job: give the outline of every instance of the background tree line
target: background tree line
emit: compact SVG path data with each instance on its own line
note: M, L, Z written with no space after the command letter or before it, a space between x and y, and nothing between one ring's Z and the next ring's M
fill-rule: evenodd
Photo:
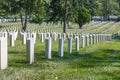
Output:
M83 25L91 20L93 16L102 16L103 18L103 20L109 20L109 16L114 15L119 16L120 14L120 0L0 0L0 16L2 17L6 17L13 16L17 18L20 18L21 20L22 27L23 31L25 31L27 26L27 23L28 21L41 24L43 21L48 22L52 22L54 23L61 22L62 25L63 23L63 30L64 34L66 31L66 27L69 22L77 23L80 29Z

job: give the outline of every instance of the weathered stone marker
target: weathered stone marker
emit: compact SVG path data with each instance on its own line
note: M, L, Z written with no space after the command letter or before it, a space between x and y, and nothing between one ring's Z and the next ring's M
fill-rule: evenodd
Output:
M22 35L22 43L25 44L26 44L26 34L24 32Z
M76 51L79 51L79 37L77 37L79 36L75 37L76 49Z
M54 33L52 33L52 37L55 42L57 38L57 35L54 31Z
M98 44L100 41L100 34L98 34Z
M51 59L51 38L49 37L47 38L46 39L46 54L45 55L47 59Z
M34 45L36 41L36 33L31 33L32 39L33 37Z
M66 40L66 33L63 33L63 39Z
M14 46L14 35L12 34L10 34L10 46Z
M44 41L44 37L42 32L41 34L41 41L43 44Z
M84 48L85 46L85 37L84 36L80 37L82 38L81 44L83 45L80 47Z
M47 36L47 33L44 33L44 37L46 40Z
M72 53L72 37L69 37L68 40L68 52L71 53Z
M63 38L59 38L59 45L58 50L59 48L58 55L61 57L63 57L64 53L63 49L64 43L64 42Z
M93 44L97 43L96 42L96 37L94 33L93 35Z
M90 44L94 43L93 42L92 35L88 36L90 37Z
M82 34L80 34L78 35L80 40L81 40L82 36Z
M39 33L39 38L42 43L44 42L44 34L43 33Z
M18 30L16 30L15 33L15 41L17 38L18 34Z
M102 42L102 34L100 34L100 42Z
M89 46L89 36L88 35L84 36L86 37L86 46Z
M7 42L7 32L3 32L5 33L0 37L0 69L6 69L8 65L8 55Z
M98 43L98 34L94 35L96 36L96 43Z
M34 62L34 42L33 38L28 38L27 41L26 49L27 51L27 63L28 61L30 65L31 64Z

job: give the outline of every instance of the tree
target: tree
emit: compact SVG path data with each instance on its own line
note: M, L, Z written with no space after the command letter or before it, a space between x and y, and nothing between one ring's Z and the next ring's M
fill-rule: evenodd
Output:
M82 6L83 7L79 6L77 9L77 17L75 21L79 26L79 29L81 29L83 25L90 21L90 16L89 12L86 8Z
M66 0L52 0L50 6L50 16L49 21L51 21L55 23L60 21L63 22L63 32L66 33L66 24L70 22L74 22L78 24L79 24L80 29L82 26L83 25L91 20L90 19L89 11L83 6L84 4L80 3L85 1L83 0L84 1L78 0L68 0L70 1Z
M63 32L66 33L66 8L67 0L63 1L64 0L52 0L50 3L49 10L50 14L49 12L49 18L48 22L54 22L55 23L60 21L65 23L64 24L63 30L64 28Z
M25 31L27 26L28 19L32 16L33 17L33 21L39 23L41 23L43 21L45 12L44 7L44 1L42 0L2 0L5 1L5 5L4 3L1 8L3 8L6 12L7 13L11 14L9 15L14 14L19 14L20 15L22 27L23 31ZM9 5L6 5L7 4Z
M98 11L99 1L97 0L75 0L78 2L76 3L80 5L77 6L83 6L88 10L91 17L96 15L97 13L98 15Z
M75 1L73 0L52 0L50 3L49 9L50 13L49 14L49 18L48 22L52 22L56 23L59 22L63 23L63 33L66 33L66 25L68 22L73 20L74 19L73 16L73 11L74 11L72 7L72 1Z
M8 14L9 11L9 9L10 7L8 2L7 4L5 0L0 0L0 16L6 16L4 15L8 16L9 13ZM8 12L6 12L7 10Z
M89 0L88 5L86 8L88 9L91 17L92 17L96 15L97 15L99 8L99 1L95 0ZM92 18L91 19L92 21Z
M85 5L87 2L88 0L87 0L83 1L85 0L73 0L72 3L71 12L72 12L71 16L73 16L69 18L74 18L70 21L73 22L74 22L78 24L79 25L79 29L81 29L83 25L90 21L90 14L89 9L88 11L85 7ZM85 4L85 1L86 1L86 2Z
M118 11L119 16L120 14L120 0L117 0L117 2L119 6Z
M104 20L109 20L109 16L112 15L113 15L117 14L118 10L117 12L118 8L118 2L117 4L115 0L102 0L102 10L101 11L104 18Z

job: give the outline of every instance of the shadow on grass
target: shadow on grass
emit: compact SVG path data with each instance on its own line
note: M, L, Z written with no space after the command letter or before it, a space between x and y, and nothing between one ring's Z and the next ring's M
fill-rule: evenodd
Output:
M8 54L14 54L19 55L27 53L26 52L14 51L9 51Z
M64 52L64 57L59 57L58 55L58 51L52 51L52 59L46 59L45 56L45 51L41 51L40 53L36 52L38 53L35 52L35 61L32 66L37 66L35 65L39 66L39 62L41 66L42 63L52 62L56 62L69 63L71 67L78 68L87 68L100 66L104 66L106 65L101 63L107 63L120 62L120 58L119 53L120 55L120 50L104 49L99 50L103 52L102 54L98 52L92 52L84 53L80 53L75 51L74 50L71 54L67 52ZM20 67L19 65L21 65L21 67L23 66L24 68L24 65L30 65L28 64L27 64L26 60L26 56L25 52L21 52L21 54L18 54L18 52L10 52L10 54L15 54L14 57L11 58L14 58L9 61L11 65L9 66ZM101 54L102 55L97 55L97 54Z
M94 68L98 69L95 67L101 67L101 68L105 66L106 67L110 65L112 63L120 63L120 50L110 49L99 49L101 50L96 51L98 50L91 52L80 52L82 53L74 51L71 54L66 51L64 51L64 57L59 57L58 55L58 51L52 51L52 59L49 60L45 58L45 52L44 50L38 51L35 52L35 62L32 64L28 64L26 61L26 53L24 52L18 53L20 52L9 52L11 57L8 64L9 64L10 67L17 68L26 68L35 69L33 68L38 69L43 69L43 70L49 67L55 68L57 67L53 65L55 64L51 64L51 62L54 63L56 63L61 66L61 63L64 63L64 65L68 65L68 68L77 69L75 68L82 69ZM104 71L100 73L97 74L104 74L110 76L115 79L118 80L120 79L119 74L119 70L118 73L114 73L114 74L109 73L109 70L108 72L104 72ZM111 65L112 68L112 66L115 67L120 67L120 65L116 65L118 64L114 65Z
M80 54L79 53L79 58L77 59L76 57L76 59L72 64L73 66L72 67L84 68L88 68L92 67L92 68L100 66L98 67L102 66L100 67L104 66L108 65L108 64L116 62L120 63L120 50L105 49L104 49L99 50L103 53L102 54L98 52L91 52ZM100 55L97 55L98 54Z
M117 71L113 73L110 72L110 73L106 71L104 71L99 74L105 75L112 76L112 80L120 80L120 73Z
M49 61L59 61L59 60L64 62L64 61L68 60L66 61L70 61L71 60L79 57L79 53L78 52L74 52L71 54L67 52L64 52L64 57L60 57L58 56L58 52L56 51L52 51L52 59L46 59L45 56L45 51L38 51L40 52L35 52L35 56L34 54L35 58L35 62L32 64L39 63L37 62L42 63L47 63ZM25 67L27 63L26 60L26 53L24 52L18 52L13 51L9 52L10 57L9 58L9 66L20 67L24 67L25 64Z
M9 54L8 59L8 66L11 67L26 67L27 65L26 56L26 52L13 51L9 51L8 56Z
M56 62L54 61L58 62L69 63L70 66L74 68L91 68L99 66L105 66L105 64L100 64L103 63L107 63L116 62L120 62L119 59L120 57L118 56L105 56L107 57L103 56L102 57L96 56L93 55L97 53L92 52L88 53L84 53L80 54L79 52L73 51L71 54L67 52L64 52L64 57L60 57L58 56L58 52L56 51L52 51L52 59L49 60L45 58L45 54L36 54L35 59L36 57L36 61L40 61L45 62L49 61ZM107 51L104 53L106 54L106 52L108 52L109 50L104 50L102 51ZM113 51L112 53L110 49L111 54L110 52L108 55L113 54Z

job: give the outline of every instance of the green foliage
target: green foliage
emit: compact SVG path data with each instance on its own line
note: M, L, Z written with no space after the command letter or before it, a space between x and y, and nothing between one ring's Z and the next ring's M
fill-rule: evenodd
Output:
M102 0L101 4L102 2L102 8L101 12L102 10L102 15L104 18L104 20L108 20L110 15L114 15L117 14L118 10L117 12L118 8L118 3L116 1L112 0Z
M80 2L77 0L68 0L70 1L67 0L67 7L64 7L66 6L62 4L65 4L65 1L61 0L53 0L51 1L50 10L50 16L49 21L51 21L55 23L60 21L63 22L64 22L64 18L65 18L67 23L71 22L75 22L75 23L79 24L80 27L86 23L90 21L90 17L89 12L84 6L83 8L81 3L80 5Z
M44 4L44 0L4 0L4 2L2 2L1 8L3 8L8 15L12 15L19 14L21 19L21 23L23 27L24 32L25 31L27 26L28 19L32 19L33 17L33 21L37 23L42 23L44 18L45 13Z
M44 1L42 0L36 0L34 4L34 8L32 14L33 12L32 16L33 14L32 18L32 22L38 23L41 24L44 20L45 12L44 5Z
M65 9L63 4L63 0L52 0L50 3L49 10L50 8L49 19L48 21L51 22L51 21L54 22L63 21L64 13L65 13Z
M99 4L97 3L99 3L98 0L76 0L80 2L77 3L81 6L83 6L87 9L88 9L91 16L95 16L97 12Z
M72 8L73 6L72 5L74 0L73 1L71 0L52 0L50 3L49 12L50 10L49 14L49 18L48 22L52 22L56 23L60 21L62 24L63 22L63 32L66 33L66 24L69 22L74 20L73 14L75 17L76 15L72 13L76 13L73 11L76 11Z
M76 0L79 1L79 5L82 6L83 6L88 9L91 16L91 17L94 16L102 16L106 19L108 19L110 15L116 15L120 14L119 10L120 10L119 6L120 2L119 3L120 0Z
M90 21L90 15L88 10L84 7L78 7L77 10L77 17L75 21L78 25L79 23L79 28L82 28L83 25Z
M40 24L44 21L46 21L56 23L60 22L63 23L63 27L64 29L66 28L66 24L69 24L69 22L76 22L77 24L80 23L79 25L81 26L87 22L90 22L87 20L83 20L86 19L84 18L89 19L89 16L93 17L94 16L103 16L104 18L104 20L108 20L110 15L120 15L120 0L0 0L0 16L4 16L6 17L11 16L15 15L13 16L19 15L19 18L21 18L22 26L25 27L29 18L31 22L40 23ZM87 8L84 10L84 14L83 12L78 11L78 7ZM82 20L80 20L76 18L80 18ZM23 19L24 17L25 19L25 20ZM80 13L80 16L77 15L79 15ZM79 12L79 14L77 13ZM26 22L23 22L24 21Z
M0 0L0 16L6 16L4 17L8 16L9 12L10 11L9 8L9 3L6 3L6 0ZM8 12L8 13L6 12L7 10Z
M21 15L25 15L25 13L28 17L34 18L32 19L36 19L36 21L34 22L41 23L42 23L44 18L45 13L44 6L44 1L42 0L19 0L14 3L17 3L17 6L13 6L13 10L15 10L11 12L15 12L23 14ZM16 7L18 6L19 11L16 10ZM33 17L33 16L34 16L35 17Z
M67 7L65 8L65 5L64 5L65 4L65 0L52 0L50 4L50 18L49 21L52 21L53 22L63 21L65 13L67 17L66 17L66 20L68 23L69 21L74 21L75 18L76 16L76 9L75 9L76 3L74 2L74 0L69 0L69 1L67 0ZM75 3L75 4L74 4Z

